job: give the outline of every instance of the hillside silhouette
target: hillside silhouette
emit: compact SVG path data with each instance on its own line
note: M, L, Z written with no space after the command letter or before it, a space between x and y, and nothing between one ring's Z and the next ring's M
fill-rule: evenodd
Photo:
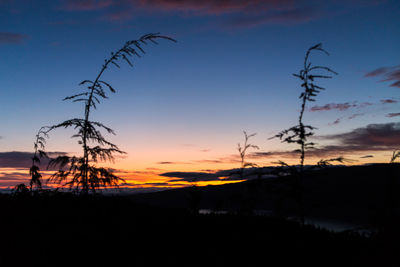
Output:
M310 170L304 175L304 187L305 197L304 201L306 217L347 222L353 224L363 226L376 226L383 215L387 204L388 189L399 193L400 185L398 181L390 185L390 177L397 177L400 173L400 164L374 164L360 166L341 166ZM295 216L296 201L293 195L293 176L288 176L275 178L255 179L239 183L199 187L200 199L199 208L213 211L224 211L237 214L244 214L256 211L279 216ZM156 207L180 209L188 208L188 203L191 188L181 188L158 192L132 195L128 197L136 202ZM398 206L398 199L394 199L393 206Z

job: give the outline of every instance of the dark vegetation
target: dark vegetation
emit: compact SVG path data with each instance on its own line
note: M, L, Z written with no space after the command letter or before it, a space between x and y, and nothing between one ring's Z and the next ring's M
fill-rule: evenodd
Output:
M302 122L307 102L312 101L323 88L316 84L314 80L331 77L312 72L321 71L337 74L327 67L311 65L308 57L313 50L325 52L319 44L307 50L303 69L296 76L302 81L301 108L297 125L283 131L275 136L287 143L294 143L299 146L300 166L290 166L282 161L276 169L276 178L262 179L262 168L245 160L249 149L259 149L248 140L255 135L245 133L244 145L239 144L238 149L241 159L240 176L245 179L245 170L253 168L258 178L241 183L216 186L198 187L194 180L191 187L147 194L102 196L99 189L115 188L123 179L114 175L112 170L96 166L100 161L113 160L115 153L125 153L114 144L105 139L101 131L114 134L113 130L100 122L90 121L91 110L107 97L106 92L114 93L115 89L107 82L102 79L102 74L112 64L118 67L119 60L123 60L132 65L130 58L144 53L142 46L157 39L175 40L156 34L147 34L138 40L130 41L106 60L95 79L81 82L86 88L83 92L63 99L84 103L84 118L74 118L50 127L42 127L35 138L29 187L23 184L17 185L12 195L0 194L0 204L2 211L0 226L3 231L0 252L0 266L168 266L258 266L262 265L281 266L303 265L308 266L399 266L397 242L400 236L399 183L397 177L400 171L400 166L395 162L400 153L395 150L390 164L380 164L368 166L338 167L331 166L333 162L347 162L343 157L322 160L313 168L306 168L304 164L307 149L312 149L315 144L308 140L314 133L315 128ZM40 159L47 158L45 143L49 133L57 128L73 128L78 132L73 136L82 147L82 156L61 156L50 160L50 166L57 166L61 169L53 175L50 180L73 190L66 192L42 189L42 177L39 167ZM342 232L336 232L307 224L306 218L344 221L354 226ZM201 214L201 209L211 210L211 214ZM294 221L291 217L300 218L300 222ZM361 228L369 231L360 232Z
M82 146L83 156L60 156L51 160L49 166L59 166L60 170L50 177L50 181L61 184L66 187L73 189L82 194L95 193L98 189L110 187L118 187L119 183L125 180L113 174L112 170L95 165L100 161L114 161L114 154L125 154L116 145L105 139L101 131L105 131L109 134L115 134L114 130L99 122L89 120L92 108L96 109L101 100L108 99L107 92L115 93L116 91L111 84L101 79L103 74L112 64L119 68L121 59L133 67L130 57L138 57L145 52L143 47L149 43L157 43L156 39L164 39L175 42L175 40L169 37L156 34L146 34L139 39L126 42L122 48L115 52L112 52L110 58L106 59L99 72L94 80L84 80L79 84L87 87L82 93L76 94L65 98L64 100L70 100L74 102L84 102L84 118L73 118L51 127L51 131L58 128L73 128L78 132L71 137L79 139L78 143Z
M307 264L307 266L390 266L385 264L397 258L380 236L367 237L353 232L336 233L276 217L229 215L195 215L184 209L175 209L157 208L137 203L125 197L108 197L96 195L79 195L68 193L51 193L33 197L28 194L15 197L8 195L0 195L0 201L3 207L1 225L3 231L0 253L0 266L165 266L171 264L175 266L258 266L264 264L279 266L289 266L295 264Z
M314 135L314 131L316 128L310 125L304 124L304 113L308 102L314 102L316 97L321 91L325 89L316 83L319 79L325 79L332 78L332 76L320 73L322 71L329 74L338 74L328 67L325 66L313 65L310 60L310 54L315 51L319 51L329 55L327 51L322 48L322 44L318 44L308 49L305 56L303 68L297 74L292 74L301 80L301 85L302 91L299 97L301 100L301 107L299 113L298 124L288 129L285 129L273 137L275 138L279 138L282 142L290 144L297 144L300 148L296 150L300 155L300 162L298 171L294 175L294 194L296 195L298 208L298 216L303 224L304 222L304 202L303 190L304 164L306 150L314 148L315 143L307 140ZM282 165L287 166L286 162L281 162Z

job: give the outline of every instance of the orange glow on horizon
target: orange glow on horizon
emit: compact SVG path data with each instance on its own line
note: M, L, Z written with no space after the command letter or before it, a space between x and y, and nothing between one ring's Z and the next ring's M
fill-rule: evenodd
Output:
M175 172L214 173L220 170L237 169L240 165L235 160L235 155L231 155L227 157L227 162L220 160L223 157L217 157L217 160L206 160L200 161L196 159L191 161L188 158L169 162L148 162L139 162L133 165L130 158L118 160L115 164L110 163L102 164L98 164L115 169L115 174L126 181L119 185L123 188L172 188L187 187L194 184L198 186L217 185L240 182L242 181L235 181L227 180L222 177L218 180L208 181L200 181L193 183L186 181L179 181L171 182L171 180L175 180L180 178L167 177L161 176L162 173ZM16 185L22 183L29 184L29 169L21 168L0 168L0 189L12 188ZM371 152L372 157L364 158L361 156L369 153L358 154L354 154L344 157L353 161L343 163L348 166L372 163L389 163L392 153L391 151L382 151L380 152ZM256 163L259 166L277 166L277 161L281 159L278 157L271 157L267 159L248 159L248 162ZM47 183L47 180L54 171L41 171L43 178L43 186L50 188L56 188L61 186L55 184ZM282 159L288 164L293 165L299 164L299 159L296 157ZM315 157L311 158L306 156L306 160L305 164L316 164L320 159Z

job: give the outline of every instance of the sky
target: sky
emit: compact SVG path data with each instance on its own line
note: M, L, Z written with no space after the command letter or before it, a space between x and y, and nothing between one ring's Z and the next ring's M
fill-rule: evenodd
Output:
M106 136L127 153L101 165L114 169L126 182L122 187L143 188L183 187L195 178L203 185L224 183L225 171L241 167L237 145L244 142L244 132L257 134L249 140L260 149L248 149L247 161L263 166L272 166L278 159L293 164L298 164L298 154L294 154L295 145L288 145L270 137L296 124L300 107L301 82L293 74L302 69L305 53L309 47L321 43L329 55L315 52L311 56L311 63L330 67L339 74L320 82L325 89L316 97L316 101L307 104L304 121L315 127L316 148L306 154L306 164L315 164L318 160L343 156L349 160L348 165L390 161L393 150L400 148L400 2L396 0L329 0L325 1L269 0L81 0L54 0L50 1L0 0L0 122L0 188L8 188L27 180L35 135L41 126L54 125L67 119L83 117L84 105L61 100L82 90L81 81L95 79L105 59L129 40L135 40L148 33L158 33L177 39L176 43L165 40L145 46L146 54L132 59L133 67L121 62L121 68L110 67L102 77L117 90L91 114L91 119L101 122L115 130L116 134ZM72 130L58 129L50 133L45 150L54 154L78 155L82 153ZM48 176L52 171L43 171Z

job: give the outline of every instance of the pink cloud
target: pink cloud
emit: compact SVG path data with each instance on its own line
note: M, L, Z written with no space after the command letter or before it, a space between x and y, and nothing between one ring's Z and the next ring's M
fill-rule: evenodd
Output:
M89 11L94 10L101 9L112 6L115 2L112 1L114 0L66 0L63 6L64 11L65 10L72 11Z
M251 27L268 24L294 24L307 22L316 19L322 15L314 10L310 9L299 8L301 9L294 9L282 11L274 13L269 13L264 15L258 16L245 16L233 19L229 24L229 26L237 28L237 27L242 28L246 28Z
M141 7L171 11L188 11L197 12L205 14L219 14L237 12L252 12L269 9L285 9L289 7L293 7L295 0L245 0L247 1L239 0L165 0L131 0L130 3L137 3Z
M357 107L358 106L356 103L356 102L351 103L345 102L347 103L342 103L336 104L338 103L333 103L327 104L323 106L314 106L310 108L310 111L313 112L321 111L338 110L343 111L353 107Z
M372 71L365 74L365 77L373 77L382 76L384 79L380 82L384 82L388 81L393 82L389 85L392 87L396 87L400 88L400 65L392 67L382 67Z
M372 77L379 76L387 72L388 70L388 68L386 67L382 67L372 71L365 74L365 77Z
M242 28L270 24L277 24L286 25L302 23L317 19L328 14L338 13L338 8L343 9L343 4L350 8L354 8L362 6L375 0L354 1L334 0L329 0L323 3L312 0L308 1L294 0L63 0L64 2L62 9L69 11L85 11L100 10L105 11L101 18L111 21L123 21L131 19L136 15L145 12L181 13L202 16L223 16L230 15L230 18L224 18L225 22L220 23L222 27L236 27Z

